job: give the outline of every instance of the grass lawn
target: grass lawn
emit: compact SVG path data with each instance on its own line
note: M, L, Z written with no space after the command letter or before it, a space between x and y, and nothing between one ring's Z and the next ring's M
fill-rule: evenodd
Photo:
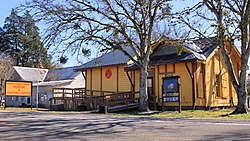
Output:
M35 108L31 108L33 109L29 108L17 107L8 107L5 109L2 107L0 107L0 111L4 111L9 112L7 111L14 112L28 112L43 111L48 111L48 109L42 108L38 108L38 110Z
M141 116L146 117L144 116L153 117L168 117L187 118L222 118L241 119L249 119L250 121L250 114L228 115L235 109L221 109L217 110L212 110L208 111L202 110L182 110L181 114L177 111L167 111L163 112L159 111L155 111L143 113L139 113L136 111L121 112L115 113L109 113L109 115L122 116ZM40 111L45 112L49 111L48 109L40 108L38 110L35 108L27 108L7 107L4 111L4 107L0 107L0 111L11 112L35 112ZM52 113L63 114L71 114L75 112L85 114L89 114L89 112L65 111L57 111Z
M246 114L232 115L228 115L235 109L221 109L219 110L212 110L208 111L202 110L182 110L182 112L180 113L177 111L171 111L159 112L145 113L131 112L121 113L117 113L118 115L125 116L144 116L161 117L170 117L187 118L223 118L240 119L249 119L250 121L250 114Z

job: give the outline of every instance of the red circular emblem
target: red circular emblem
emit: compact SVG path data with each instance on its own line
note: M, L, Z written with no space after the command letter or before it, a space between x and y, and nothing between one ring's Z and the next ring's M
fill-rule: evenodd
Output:
M105 73L105 77L108 79L111 78L112 74L112 71L109 69L107 69Z

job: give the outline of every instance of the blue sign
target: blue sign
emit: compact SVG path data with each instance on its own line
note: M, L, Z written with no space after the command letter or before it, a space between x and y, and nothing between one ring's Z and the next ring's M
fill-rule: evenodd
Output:
M144 88L146 86L144 84L140 84L140 88Z

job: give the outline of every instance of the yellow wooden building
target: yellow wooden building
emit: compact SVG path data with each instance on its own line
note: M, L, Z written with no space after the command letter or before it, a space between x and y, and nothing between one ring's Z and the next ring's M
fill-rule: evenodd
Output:
M148 72L148 79L147 83L149 99L149 106L152 106L152 100L156 106L162 106L163 84L163 80L169 76L179 76L180 83L181 103L183 109L199 108L222 107L237 105L237 97L231 82L222 56L219 47L215 44L210 42L211 40L215 42L215 38L211 38L210 41L205 40L198 40L183 42L181 45L182 52L177 53L177 46L167 43L164 36L160 41L156 43L152 50L150 57ZM139 79L140 76L138 67L134 64L131 61L125 54L118 50L115 50L101 56L86 63L80 67L77 71L82 71L85 77L87 95L102 96L110 93L119 92L126 92L139 91L140 82ZM236 48L231 49L231 58L234 70L237 76L240 68L240 54ZM179 105L174 102L165 103L167 107L174 107ZM128 47L124 47L125 50L133 56L133 51Z

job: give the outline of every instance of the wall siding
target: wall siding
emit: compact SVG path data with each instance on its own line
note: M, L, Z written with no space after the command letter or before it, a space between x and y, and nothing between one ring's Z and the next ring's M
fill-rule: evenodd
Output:
M181 91L182 105L183 106L193 106L193 102L192 98L193 100L192 85L192 80L186 68L184 63L178 63L180 64L176 64L175 67L176 74L180 76ZM192 70L192 66L191 63L188 63L188 67Z
M161 106L162 96L162 78L167 76L170 75L176 75L180 76L180 80L181 86L180 84L182 106L192 106L192 81L188 72L186 68L184 63L178 63L180 64L171 65L160 65L160 66L155 68L155 92L158 98L157 101ZM169 103L164 104L167 106L178 106L178 103L169 102ZM188 65L191 70L192 68L191 63L188 64ZM166 66L167 66L167 68L166 70L165 67ZM171 67L169 68L168 68L169 66ZM176 73L173 73L174 71ZM159 71L158 69L159 67ZM171 71L172 73L170 73Z
M86 72L86 90L91 90L91 84L92 86L90 79L91 81L90 77L91 79L91 71L89 68ZM90 95L90 92L85 93L88 95Z
M115 66L110 66L106 67L103 67L102 70L102 87L103 91L109 91L116 92L117 90L117 67ZM106 78L105 74L108 69L110 69L112 71L112 75L109 79L107 78Z
M92 88L93 90L97 90L100 91L100 86L101 82L99 81L101 81L100 77L100 73L101 69L99 68L94 68L96 69L92 69ZM93 92L93 95L96 96L100 95L100 92Z
M216 55L214 55L211 59L207 61L206 66L206 102L207 100L206 106L211 107L226 106L230 106L230 101L231 97L233 97L234 103L235 106L237 103L236 94L234 90L231 89L234 89L229 86L233 84L230 81L229 75L227 71L226 65L220 52L218 51ZM219 97L216 96L215 83L215 75L221 75L221 92ZM235 63L233 63L235 72L237 72L235 65ZM235 60L232 60L232 62L235 62Z
M124 70L124 66L119 66L118 69L119 78L118 81L118 87L119 85L118 89L119 87L118 91L131 91L131 85L127 75L125 71ZM129 74L130 76L130 73Z

